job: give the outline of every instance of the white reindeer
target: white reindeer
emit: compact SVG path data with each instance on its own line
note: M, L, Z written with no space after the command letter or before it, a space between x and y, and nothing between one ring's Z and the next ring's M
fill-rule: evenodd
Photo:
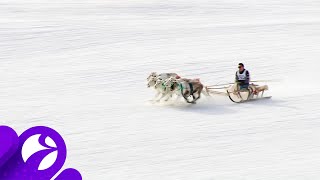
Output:
M165 80L171 77L175 77L180 78L176 73L165 73L157 74L156 72L152 72L147 79L148 83L147 84L148 87L153 87L156 91L157 92L154 98L153 97L153 101L159 101L163 98L166 97L165 100L166 101L172 96L167 96L168 92L169 92L167 88L164 85ZM161 94L160 98L158 98L160 94Z

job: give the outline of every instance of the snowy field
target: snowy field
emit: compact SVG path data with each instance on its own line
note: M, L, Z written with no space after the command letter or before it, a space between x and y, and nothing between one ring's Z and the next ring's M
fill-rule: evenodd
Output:
M66 141L68 149L68 157L65 167L73 167L81 172L84 179L147 180L267 180L285 179L314 180L320 178L320 86L318 80L320 64L320 0L270 0L266 1L240 0L85 0L27 0L1 0L0 8L0 123L11 126L21 133L31 126L42 125L52 127L62 134ZM201 98L196 105L151 104L149 101L156 93L146 87L146 79L150 72L177 72L181 77L200 78L204 85L232 82L239 62L243 62L251 73L253 80L274 79L269 83L271 100L238 104L234 104L224 97Z

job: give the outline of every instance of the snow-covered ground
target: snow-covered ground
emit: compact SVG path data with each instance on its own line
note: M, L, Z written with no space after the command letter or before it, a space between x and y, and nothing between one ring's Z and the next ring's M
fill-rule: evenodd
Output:
M31 126L44 125L54 128L62 134L68 146L68 159L65 166L78 169L85 179L126 179L170 180L273 179L320 179L320 87L318 80L320 49L320 0L271 0L265 1L243 0L96 0L1 0L0 7L0 123L14 127L20 133ZM234 104L224 97L203 98L195 105L153 105L149 101L155 93L146 87L146 79L150 72L176 72L186 78L199 78L206 85L233 81L238 62L243 62L250 71L253 80L270 79L277 80L269 83L272 100L239 104Z

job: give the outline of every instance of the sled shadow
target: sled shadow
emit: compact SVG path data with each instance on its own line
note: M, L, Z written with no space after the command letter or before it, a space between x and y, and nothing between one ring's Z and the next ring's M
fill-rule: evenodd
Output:
M266 106L270 107L268 106L277 107L287 108L291 109L296 110L300 109L296 107L291 105L288 105L289 101L284 100L274 99L270 98L272 99L267 99L256 101L247 102L244 104L249 104L257 106Z

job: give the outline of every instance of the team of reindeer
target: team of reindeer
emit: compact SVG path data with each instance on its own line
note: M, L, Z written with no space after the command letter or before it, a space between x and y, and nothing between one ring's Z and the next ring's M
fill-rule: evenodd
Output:
M178 74L174 73L165 73L157 74L156 72L152 72L147 79L147 85L149 88L153 88L155 89L157 93L154 98L153 100L158 102L162 100L167 101L175 95L176 95L177 99L182 96L186 101L188 103L196 103L197 100L201 97L201 93L203 93L203 90L204 86L200 81L199 79L191 79L181 78Z

